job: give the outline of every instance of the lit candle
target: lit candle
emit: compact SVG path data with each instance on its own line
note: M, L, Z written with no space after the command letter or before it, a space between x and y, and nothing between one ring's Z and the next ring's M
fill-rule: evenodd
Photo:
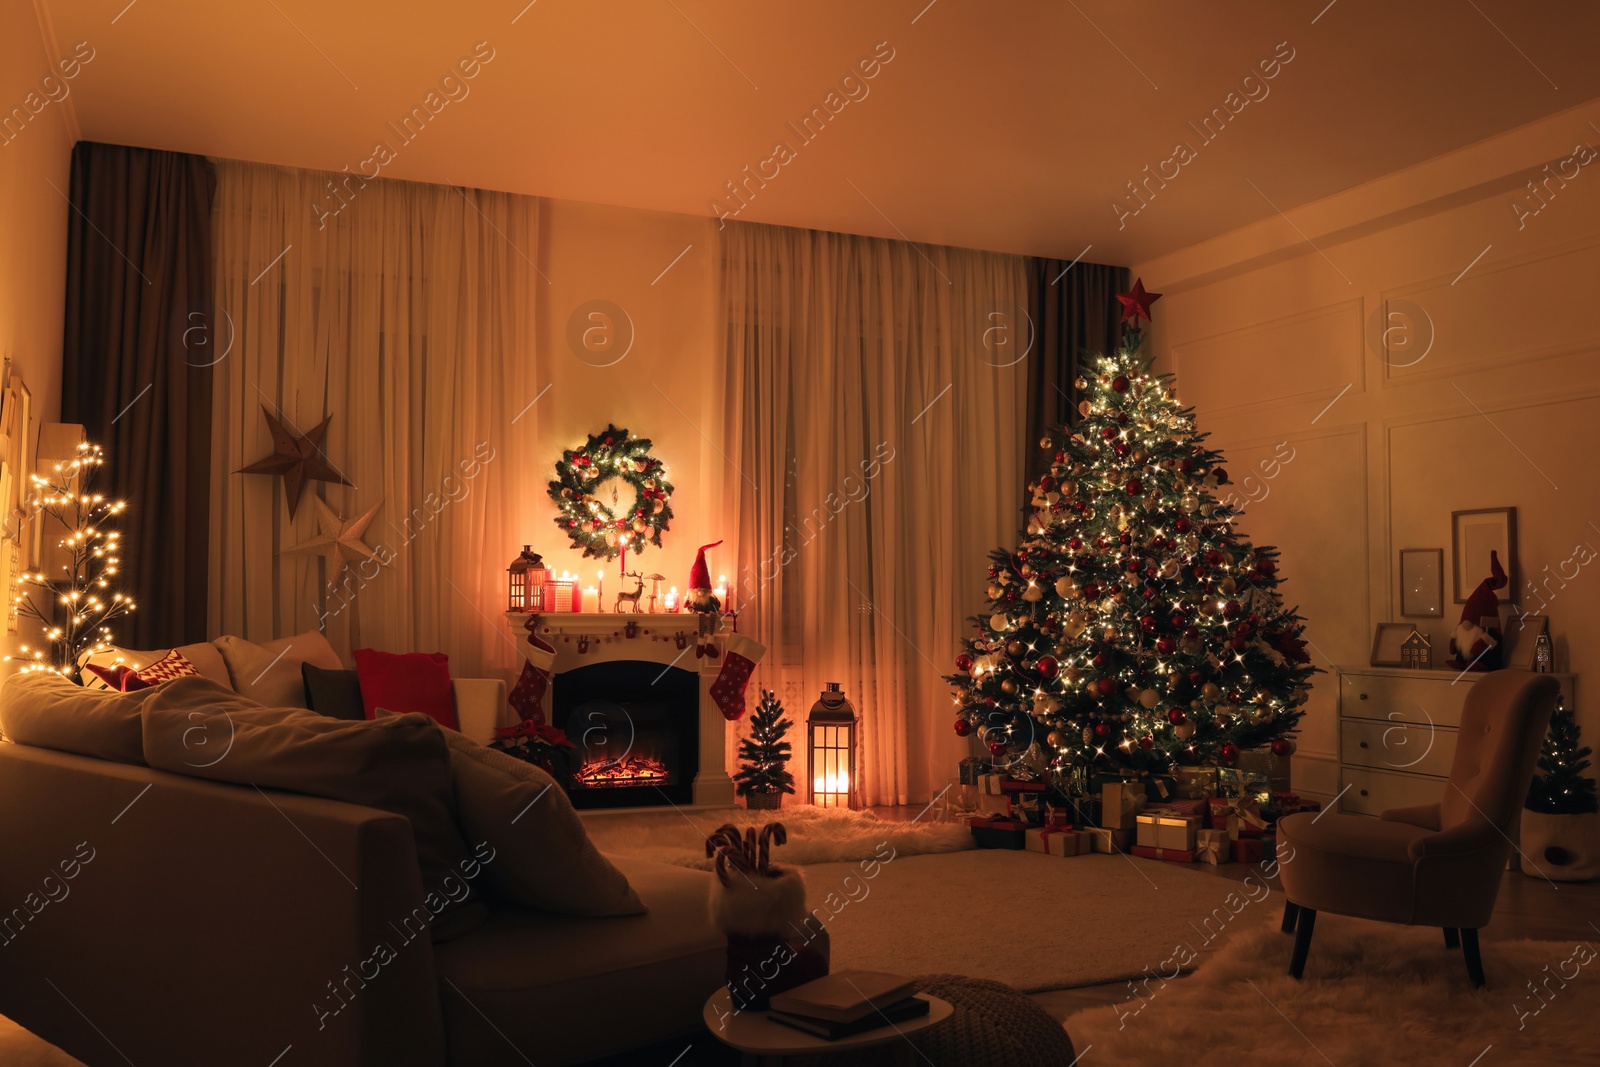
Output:
M604 611L603 605L604 571L597 571L597 591L595 612L599 612Z
M729 610L726 598L727 594L726 575L719 575L718 579L718 583L714 590L714 593L723 611Z
M666 612L673 613L677 612L678 592L675 586L670 588L664 599L664 608Z
M584 590L582 594L582 609L584 612L595 613L599 613L599 593L596 587L592 586Z

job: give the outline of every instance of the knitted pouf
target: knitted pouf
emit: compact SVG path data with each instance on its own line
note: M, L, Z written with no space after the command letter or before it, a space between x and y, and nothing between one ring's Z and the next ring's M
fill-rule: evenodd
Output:
M1075 1061L1075 1049L1063 1026L1025 994L999 982L950 974L935 974L916 977L917 990L945 999L955 1007L952 1016L942 1023L908 1036L928 1060L938 1064L962 1064L977 1067L1062 1067Z
M950 974L916 976L917 991L937 996L953 1004L953 1015L934 1026L908 1034L905 1040L859 1050L794 1058L793 1062L811 1067L854 1067L858 1065L913 1064L959 1065L963 1067L1064 1067L1075 1062L1075 1049L1063 1026L1026 995L999 982Z

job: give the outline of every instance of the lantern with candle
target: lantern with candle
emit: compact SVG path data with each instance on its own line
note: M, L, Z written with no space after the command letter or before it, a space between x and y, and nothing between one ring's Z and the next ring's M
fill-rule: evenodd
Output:
M549 573L545 567L539 554L532 552L530 545L524 545L523 550L507 569L509 589L509 611L540 613L548 610L547 600L548 592L546 583Z
M857 716L853 707L841 690L840 683L828 683L827 688L810 710L807 721L807 732L812 804L819 806L856 808L857 804L855 761Z

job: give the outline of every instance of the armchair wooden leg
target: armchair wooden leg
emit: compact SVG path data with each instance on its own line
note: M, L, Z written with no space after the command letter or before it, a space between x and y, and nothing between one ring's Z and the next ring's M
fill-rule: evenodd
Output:
M1456 950L1460 945L1459 932L1457 928L1444 927L1443 929L1445 946L1449 950Z
M1316 915L1316 910L1302 906L1298 908L1297 927L1295 931L1295 942L1289 972L1290 976L1298 980L1302 977L1303 972L1313 934Z
M1471 928L1461 928L1460 933L1463 953L1470 979L1475 988L1482 988L1486 985L1478 941L1478 930Z
M1301 907L1286 899L1281 927L1281 931L1286 934L1295 933L1297 921Z

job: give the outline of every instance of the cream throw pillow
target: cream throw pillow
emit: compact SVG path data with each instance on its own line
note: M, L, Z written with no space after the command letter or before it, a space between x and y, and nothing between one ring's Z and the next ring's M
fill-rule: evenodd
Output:
M221 653L215 645L209 642L179 646L174 649L138 650L113 646L110 650L83 657L79 665L92 664L108 668L120 663L129 665L137 672L167 657L171 651L178 651L205 677L226 687L232 687L232 680ZM83 679L86 687L100 689L109 688L101 680L84 671Z
M482 877L486 891L506 901L529 909L578 916L618 916L644 913L647 909L624 876L592 843L566 794L546 772L523 761L484 746L453 730L439 729L449 746L458 822L469 840L492 845L495 859L484 865Z
M329 670L339 670L344 666L324 635L316 630L308 632L258 645L239 637L229 635L218 638L214 643L226 665L233 689L238 693L264 706L306 708L301 663L307 663Z

